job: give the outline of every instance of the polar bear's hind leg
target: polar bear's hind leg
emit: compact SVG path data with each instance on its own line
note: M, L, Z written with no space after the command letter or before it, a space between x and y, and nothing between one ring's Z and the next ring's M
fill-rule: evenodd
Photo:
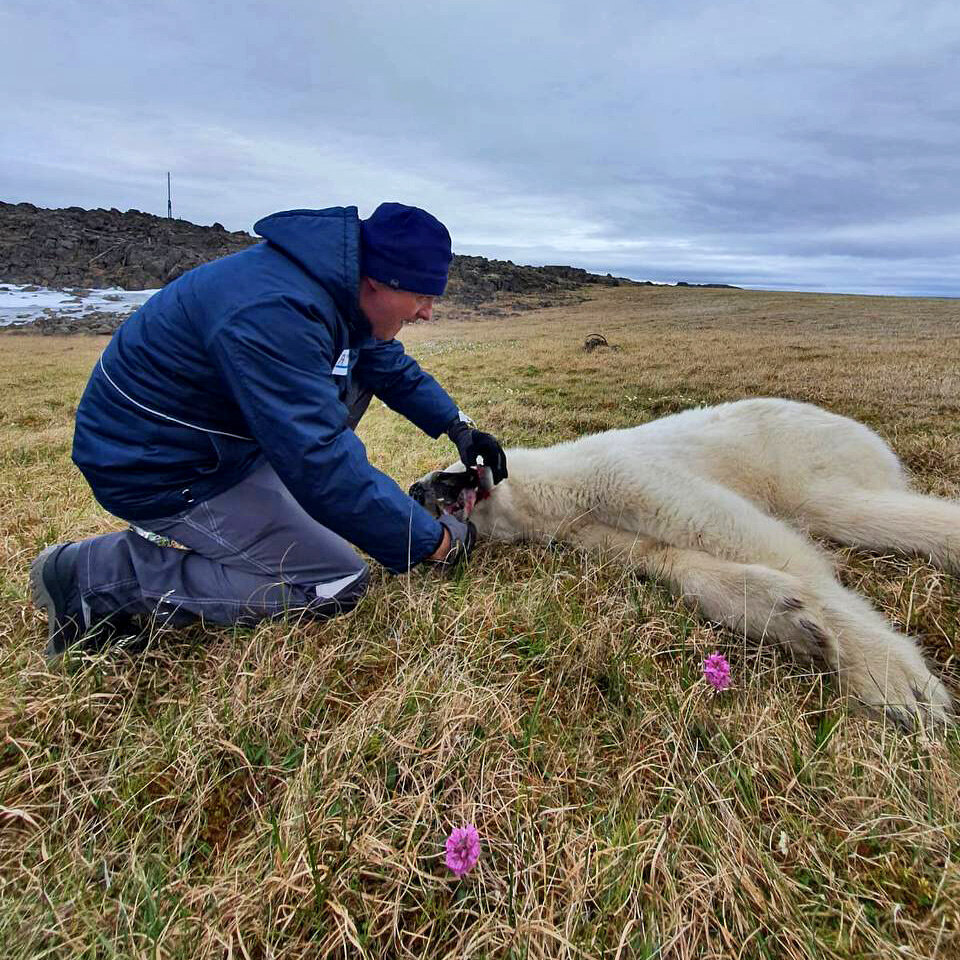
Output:
M825 485L813 488L798 516L811 533L849 546L926 557L936 566L960 576L960 503L898 490L866 490Z

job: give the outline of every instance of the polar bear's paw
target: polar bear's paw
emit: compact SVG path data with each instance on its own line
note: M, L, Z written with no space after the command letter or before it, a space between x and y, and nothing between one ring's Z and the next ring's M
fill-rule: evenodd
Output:
M740 591L739 604L734 618L739 628L752 638L761 642L772 642L787 649L794 657L802 661L828 665L835 660L836 641L824 620L822 610L816 594L797 577L759 565L747 565L744 580L734 588L733 596Z
M841 685L856 700L875 712L882 713L903 729L931 733L957 721L955 707L950 694L942 682L931 672L912 639L906 636L896 636L880 648L872 647L870 652L843 650L844 665L841 671Z

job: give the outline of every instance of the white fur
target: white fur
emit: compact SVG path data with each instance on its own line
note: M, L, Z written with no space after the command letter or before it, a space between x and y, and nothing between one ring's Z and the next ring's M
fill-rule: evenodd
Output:
M507 451L509 475L471 515L480 536L506 541L563 539L587 547L617 551L697 608L703 616L754 638L781 642L798 655L823 662L837 672L844 690L902 723L917 717L944 721L953 709L945 687L929 670L913 639L897 632L874 608L837 581L830 557L807 534L857 546L924 555L938 565L960 573L960 504L909 493L903 468L890 448L868 427L812 405L777 399L754 399L681 412L638 427L609 431L543 449L515 449Z

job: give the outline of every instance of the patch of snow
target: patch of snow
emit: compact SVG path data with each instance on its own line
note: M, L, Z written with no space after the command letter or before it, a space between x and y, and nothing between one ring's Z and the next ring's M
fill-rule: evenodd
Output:
M92 313L108 313L129 314L148 300L157 290L128 291L114 288L91 290L76 288L60 290L27 284L0 283L0 326L16 325L29 323L52 313L68 317L81 318Z

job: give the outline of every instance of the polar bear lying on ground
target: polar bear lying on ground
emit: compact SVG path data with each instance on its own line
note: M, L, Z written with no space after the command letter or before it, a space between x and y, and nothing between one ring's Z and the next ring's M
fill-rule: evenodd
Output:
M469 514L480 536L503 541L561 539L583 547L613 550L696 608L703 617L756 639L783 644L797 656L836 671L843 691L907 727L917 720L942 723L953 717L952 701L944 685L931 673L913 639L896 631L865 599L838 583L830 557L807 534L862 548L921 555L954 574L960 573L960 504L910 492L903 467L889 447L867 426L808 404L776 399L752 399L682 412L633 428L612 430L546 448L507 450L510 478L491 489L461 464L429 474L411 488L411 495L429 509Z

